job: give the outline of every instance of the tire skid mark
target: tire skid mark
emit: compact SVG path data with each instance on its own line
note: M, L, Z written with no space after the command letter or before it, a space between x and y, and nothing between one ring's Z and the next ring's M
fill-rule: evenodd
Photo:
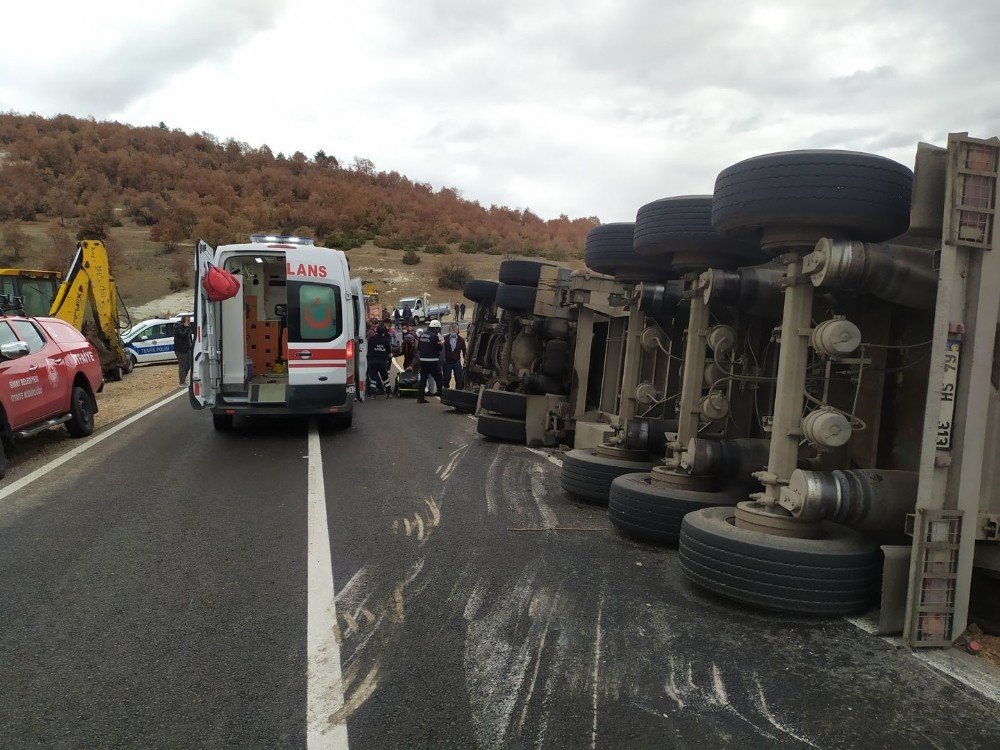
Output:
M776 717L769 707L759 676L755 675L754 680L756 687L756 696L752 696L752 700L754 700L759 711L773 727L792 738L813 748L818 748L820 747L809 739L797 733Z
M476 730L478 743L481 748L502 747L507 740L518 698L526 688L528 670L545 630L542 620L529 618L528 612L534 595L534 584L542 570L541 562L535 559L522 569L512 588L503 595L494 597L488 605L480 608L468 623L464 649L464 665L466 688L472 711L472 722ZM525 633L521 625L525 619L530 620Z
M413 555L381 558L379 562L362 566L337 594L339 622L336 627L338 640L344 647L342 654L344 665L344 706L332 720L343 721L357 710L376 692L383 669L382 660L399 640L405 619L408 599L421 593L432 582L424 572L427 554L425 546L440 526L447 484L469 446L465 444L451 452L449 462L440 468L446 481L445 490L440 497L428 496L419 500L419 506L392 522L393 534L404 534L414 540ZM435 579L447 572L436 568L433 575Z

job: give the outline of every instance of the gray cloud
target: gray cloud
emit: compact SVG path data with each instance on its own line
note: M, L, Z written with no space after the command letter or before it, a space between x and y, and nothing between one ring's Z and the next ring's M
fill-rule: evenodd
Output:
M75 41L79 48L71 65L54 69L44 65L24 65L23 61L0 58L0 79L5 79L13 90L6 93L16 107L19 100L30 100L34 109L103 116L124 109L132 102L158 89L172 77L202 64L223 61L256 34L271 27L286 9L289 0L228 0L206 3L191 0L179 4L167 18L145 18L123 36L83 37Z
M948 131L961 130L984 136L1000 133L1000 48L992 39L1000 25L1000 3L970 0L960 16L946 16L937 0L804 0L796 3L681 0L513 0L485 3L462 0L372 0L361 17L319 33L336 56L321 70L304 69L290 56L273 58L281 81L308 80L295 120L276 118L254 135L281 150L322 148L341 157L367 156L381 168L402 171L416 180L457 187L471 199L531 208L544 216L596 214L607 220L629 219L640 204L669 194L711 192L717 172L732 162L758 153L799 148L837 148L873 151L911 164L917 140L943 143ZM77 114L121 112L142 96L147 117L156 112L157 93L172 76L201 64L228 60L258 29L278 26L283 35L307 34L314 7L299 0L286 0L298 24L281 26L281 6L262 0L205 9L183 6L163 21L133 30L128 39L106 39L92 51L97 57L78 69L55 71L0 59L0 80L17 81L16 98L0 85L0 96L17 108L63 109ZM199 109L182 118L187 128L243 137L248 125L240 112L214 110L203 94ZM303 136L306 114L324 135ZM240 75L219 64L221 75ZM179 118L167 111L162 118L174 123Z

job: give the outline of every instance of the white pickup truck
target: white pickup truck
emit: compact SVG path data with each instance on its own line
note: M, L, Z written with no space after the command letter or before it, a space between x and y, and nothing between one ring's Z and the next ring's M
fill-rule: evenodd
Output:
M426 293L421 296L402 298L396 303L396 312L400 318L404 317L403 310L408 307L412 312L412 320L414 324L420 324L433 319L442 319L452 313L452 307L450 302L446 302L434 304L430 303L429 295Z

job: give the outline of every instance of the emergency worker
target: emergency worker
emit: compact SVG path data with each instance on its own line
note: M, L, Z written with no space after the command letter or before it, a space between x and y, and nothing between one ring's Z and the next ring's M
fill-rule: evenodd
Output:
M380 323L373 334L368 340L368 367L369 392L373 392L373 388L380 394L385 394L389 379L389 365L391 357L391 343L386 327Z
M425 395L429 378L433 378L435 383L441 383L442 379L440 360L442 349L442 341L440 335L441 324L439 320L432 320L426 330L422 332L418 338L418 354L420 362L420 371L418 395L417 403L427 403Z

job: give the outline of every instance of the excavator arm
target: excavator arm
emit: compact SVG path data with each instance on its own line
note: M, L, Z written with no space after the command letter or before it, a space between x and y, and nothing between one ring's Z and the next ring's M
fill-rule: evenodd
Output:
M122 371L128 369L128 361L119 333L118 293L114 278L111 273L107 251L103 243L96 240L86 240L79 243L72 263L63 281L58 289L49 314L68 323L85 334L99 352L104 372L119 377ZM92 312L91 319L87 317L88 306Z

